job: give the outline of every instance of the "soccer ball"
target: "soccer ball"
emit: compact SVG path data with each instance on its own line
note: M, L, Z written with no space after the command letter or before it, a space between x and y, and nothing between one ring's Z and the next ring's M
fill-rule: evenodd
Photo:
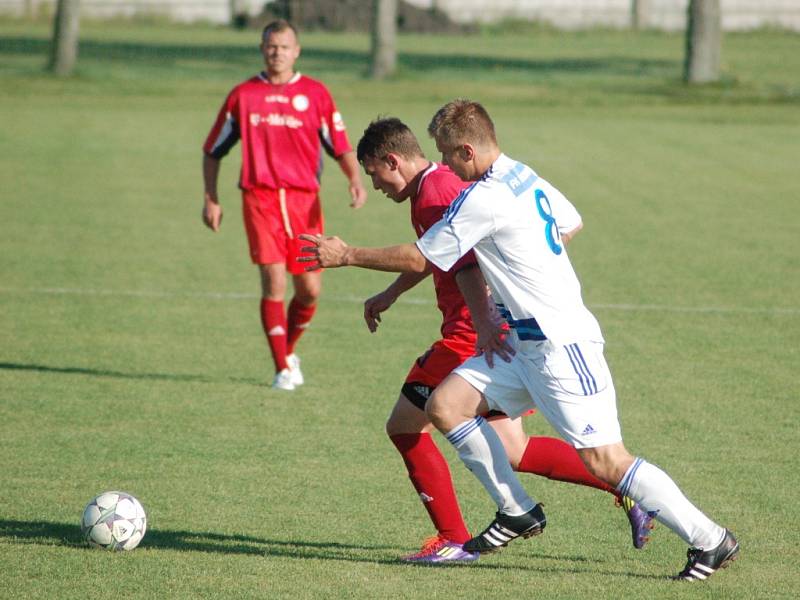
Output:
M141 504L135 497L123 492L110 491L99 495L90 501L84 510L81 523L81 530L84 537L90 545L101 548L118 551L134 549L140 542L146 531L147 521L145 512Z

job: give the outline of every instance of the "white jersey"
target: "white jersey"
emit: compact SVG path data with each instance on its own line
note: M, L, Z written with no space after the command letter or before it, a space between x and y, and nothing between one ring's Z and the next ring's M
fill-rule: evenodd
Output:
M494 298L502 303L501 312L522 339L548 339L559 346L581 341L604 342L596 319L582 301L580 284L568 258L560 234L580 225L580 216L574 207L558 190L527 166L501 154L484 176L462 192L452 203L441 220L430 228L417 242L417 247L428 260L443 270L449 270L462 255L473 249Z

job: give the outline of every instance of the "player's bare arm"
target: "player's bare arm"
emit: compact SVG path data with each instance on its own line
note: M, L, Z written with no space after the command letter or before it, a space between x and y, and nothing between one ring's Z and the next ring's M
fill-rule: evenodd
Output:
M581 231L583 227L583 223L579 223L578 225L571 230L567 232L560 232L561 241L566 245Z
M356 209L361 207L366 203L367 197L367 192L361 180L359 165L354 152L350 151L337 158L337 161L342 171L347 178L349 183L348 190L351 197L350 207Z
M311 263L306 267L306 271L312 271L322 268L334 268L346 266L353 266L375 270L393 272L423 273L429 268L427 261L415 244L407 244L378 248L357 247L349 246L342 240L335 236L329 236L301 234L299 238L310 243L300 251L312 255L298 257L298 262Z
M381 292L367 299L364 303L364 318L370 332L374 333L381 321L381 314L390 308L393 303L404 293L415 286L429 276L431 272L429 268L425 273L401 273L394 282Z
M495 354L505 361L509 362L515 352L506 340L506 332L503 326L503 321L496 309L487 288L486 283L480 270L477 265L472 265L458 271L455 276L458 287L469 309L474 328L477 334L476 349L477 354L483 354L489 367L493 367Z
M223 212L218 200L217 189L217 184L221 161L208 155L204 155L202 166L204 185L204 204L202 214L202 218L205 225L215 232L219 230L223 216Z

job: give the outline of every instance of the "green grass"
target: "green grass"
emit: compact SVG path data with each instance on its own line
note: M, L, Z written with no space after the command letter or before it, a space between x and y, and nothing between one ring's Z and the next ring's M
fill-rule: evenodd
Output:
M210 28L84 22L77 75L60 81L43 74L50 28L44 23L0 20L0 176L3 192L0 212L0 598L279 598L623 597L628 598L790 598L799 584L797 543L798 351L800 347L800 183L800 104L798 35L768 32L725 36L723 83L691 89L681 85L682 36L652 33L535 31L455 37L402 36L399 76L379 84L365 80L367 36L305 35L300 69L328 81L355 139L376 114L396 114L414 126L433 157L424 129L435 109L456 95L483 100L495 118L502 146L556 184L580 208L587 228L569 249L586 297L604 329L628 448L667 469L703 510L738 533L743 548L741 561L704 585L681 586L665 579L683 565L684 545L661 525L644 552L631 550L624 518L604 494L524 476L523 482L546 505L551 523L544 536L457 570L408 568L394 561L432 532L382 426L410 363L437 335L439 321L426 284L388 312L381 332L371 337L361 321L360 301L391 280L388 275L355 270L327 273L319 316L300 347L308 384L290 396L267 389L271 369L257 315L257 275L248 264L235 186L238 158L226 160L221 188L226 217L221 234L212 235L200 225L200 144L227 89L260 67L253 34ZM122 556L92 551L81 545L77 517L92 495L114 487L133 492L147 508L151 528L140 549ZM328 230L358 244L375 245L412 240L406 210L375 194L361 212L348 210L344 183L329 160L324 185ZM444 443L471 528L484 526L494 507ZM525 423L531 434L551 434L542 418Z

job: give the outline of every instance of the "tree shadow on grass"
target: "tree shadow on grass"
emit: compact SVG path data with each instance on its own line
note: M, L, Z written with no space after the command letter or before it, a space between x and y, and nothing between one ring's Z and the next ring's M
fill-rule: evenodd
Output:
M224 379L214 378L202 375L163 373L130 373L105 369L81 367L61 367L36 364L29 364L5 362L0 362L0 371L6 370L13 371L23 371L54 374L81 375L118 379L137 380L206 383L233 383L260 386L264 386L264 381L253 378L244 378L232 377Z
M396 546L369 544L353 544L336 542L268 539L240 534L226 534L163 529L149 529L139 548L146 550L157 549L192 552L250 555L268 558L288 558L343 561L415 568L421 566L399 561L397 557L403 554L404 550ZM541 553L531 553L526 556L535 564L525 566L492 563L487 561L498 561L496 557L486 558L477 563L440 565L436 567L524 571L538 573L559 573L618 576L652 580L662 580L668 577L629 572L610 571L598 568L598 564L607 561L578 556L569 556ZM60 522L6 520L0 519L0 541L7 543L62 546L81 551L90 549L83 540L78 526ZM555 566L554 563L567 563L564 567ZM540 561L548 561L543 566Z
M468 72L473 77L480 71L511 71L538 76L556 72L588 73L599 72L611 75L672 76L679 63L675 60L612 56L544 59L531 59L481 53L471 54L460 53L444 54L433 52L398 52L398 66L403 70L422 73L427 71ZM181 61L202 61L235 64L261 64L257 46L170 44L81 40L79 54L81 58L102 61L117 61L128 66L137 66L170 67ZM304 47L301 59L303 67L312 71L331 70L367 75L369 61L369 52L344 49ZM50 47L50 40L28 37L0 37L0 55L47 55Z

